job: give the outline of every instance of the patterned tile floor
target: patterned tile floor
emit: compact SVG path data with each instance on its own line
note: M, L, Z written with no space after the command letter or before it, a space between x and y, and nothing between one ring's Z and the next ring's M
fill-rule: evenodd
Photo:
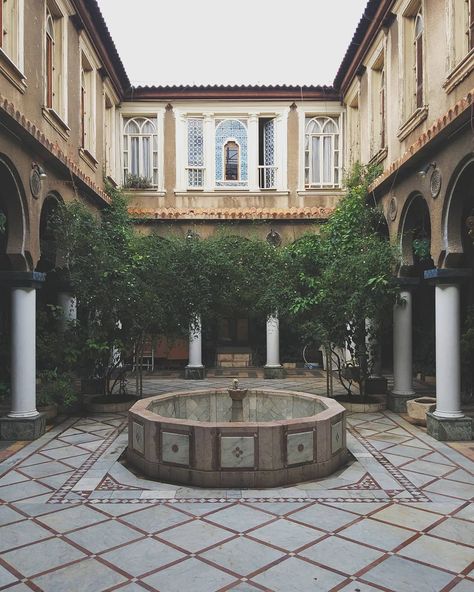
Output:
M103 414L65 420L38 440L14 451L0 465L0 591L90 592L113 591L207 592L230 590L234 592L270 591L417 592L472 592L474 588L474 508L469 502L474 494L473 462L459 451L433 439L395 414L387 412L349 415L348 445L354 460L336 474L322 480L274 490L207 490L175 486L138 478L119 461L127 440L125 414ZM227 384L217 379L196 383L156 380L146 382L147 394ZM272 387L323 392L320 379L272 381ZM241 382L254 387L264 381L248 379Z

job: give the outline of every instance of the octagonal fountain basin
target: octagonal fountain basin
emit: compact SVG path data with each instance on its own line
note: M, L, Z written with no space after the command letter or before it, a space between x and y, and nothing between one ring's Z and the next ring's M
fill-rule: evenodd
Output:
M205 390L176 392L140 400L129 411L129 436L127 454L128 462L148 477L157 480L209 488L263 488L280 486L324 477L336 471L347 459L345 425L345 409L334 400L302 392L263 390L248 390L245 396L235 396L238 389L225 390Z

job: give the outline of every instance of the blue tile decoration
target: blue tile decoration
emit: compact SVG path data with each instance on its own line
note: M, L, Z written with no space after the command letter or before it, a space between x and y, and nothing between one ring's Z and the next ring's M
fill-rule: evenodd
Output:
M248 186L248 148L247 129L246 122L235 119L226 119L224 120L216 120L215 154L216 186L220 186L224 187L229 186ZM224 145L230 140L237 142L240 148L240 160L239 181L224 181Z

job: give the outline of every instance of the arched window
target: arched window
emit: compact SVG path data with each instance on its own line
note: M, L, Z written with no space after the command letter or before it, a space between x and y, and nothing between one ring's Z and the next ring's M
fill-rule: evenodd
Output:
M131 188L145 188L158 185L158 145L156 123L150 119L142 117L125 120L124 131L124 151L123 155L124 173L124 186Z
M54 46L55 42L54 29L54 22L51 14L49 10L47 10L46 31L46 40L45 47L46 53L45 57L46 73L46 108L53 108L53 100L54 92L53 88L54 64Z
M414 70L415 82L416 109L422 107L424 103L423 79L424 75L423 70L423 44L424 22L421 10L420 10L415 17L414 38L414 47L415 57L414 62L415 66Z
M225 144L224 149L225 176L224 181L239 181L239 159L240 149L238 144L234 141L230 140Z
M339 152L340 148L339 131L338 123L332 118L328 117L316 117L311 119L307 122L305 134L305 183L306 187L335 187L339 185L340 179L340 173Z

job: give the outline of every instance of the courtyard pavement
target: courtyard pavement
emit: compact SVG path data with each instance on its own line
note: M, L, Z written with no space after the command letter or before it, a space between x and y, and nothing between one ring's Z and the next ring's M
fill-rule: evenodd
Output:
M126 468L121 457L127 442L126 414L99 414L65 419L38 440L21 447L17 444L0 466L0 591L91 592L113 591L208 592L218 591L340 592L474 592L474 510L470 502L474 493L473 461L452 446L437 442L396 414L385 412L348 415L348 445L353 460L335 475L325 479L273 490L208 490L176 486L141 479ZM212 379L197 382L151 379L144 382L147 395L173 390L227 386L229 379ZM295 379L272 381L271 387L324 393L324 379ZM241 379L242 386L268 386L268 380ZM472 450L469 444L459 450Z

